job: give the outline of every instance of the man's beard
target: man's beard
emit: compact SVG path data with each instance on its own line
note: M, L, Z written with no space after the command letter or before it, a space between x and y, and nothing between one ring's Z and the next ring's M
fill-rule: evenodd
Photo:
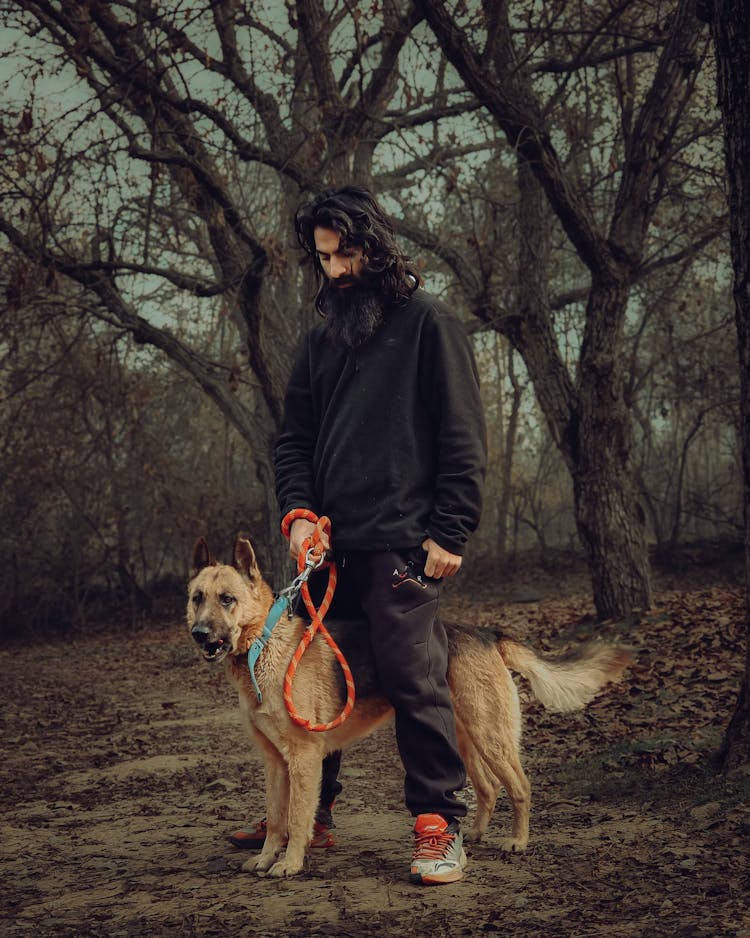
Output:
M351 349L359 347L372 337L383 320L385 305L380 293L371 286L354 281L350 286L342 288L327 284L321 299L321 305L326 318L327 333L334 343Z

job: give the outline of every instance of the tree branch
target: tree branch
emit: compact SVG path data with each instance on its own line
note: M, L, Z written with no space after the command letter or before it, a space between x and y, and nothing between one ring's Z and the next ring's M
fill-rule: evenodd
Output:
M598 229L590 208L580 193L576 192L556 152L542 119L539 104L518 71L507 70L503 76L491 75L463 33L447 12L443 0L416 0L447 57L457 70L469 89L494 117L513 148L531 165L564 229L585 264L600 277L606 275L616 264L605 239Z

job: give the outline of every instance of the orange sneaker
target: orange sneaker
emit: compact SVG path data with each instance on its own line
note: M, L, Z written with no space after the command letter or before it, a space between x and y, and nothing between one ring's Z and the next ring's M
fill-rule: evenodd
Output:
M458 822L454 820L449 823L443 816L435 814L418 815L414 827L415 843L410 872L410 882L431 885L455 882L463 878L467 859L463 847L463 836Z
M266 818L262 818L253 828L241 829L229 836L229 841L235 846L242 849L261 850L264 844L267 834ZM329 824L322 823L316 820L314 824L313 832L310 844L310 848L329 848L335 846L335 839L331 831L334 826L332 819Z

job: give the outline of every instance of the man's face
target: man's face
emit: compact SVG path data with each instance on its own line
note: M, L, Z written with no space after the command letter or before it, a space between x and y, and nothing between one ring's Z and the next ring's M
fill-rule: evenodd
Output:
M314 238L317 255L323 271L329 281L330 285L339 288L346 288L357 282L364 268L363 250L357 246L341 247L339 234L334 230L317 225L314 230Z

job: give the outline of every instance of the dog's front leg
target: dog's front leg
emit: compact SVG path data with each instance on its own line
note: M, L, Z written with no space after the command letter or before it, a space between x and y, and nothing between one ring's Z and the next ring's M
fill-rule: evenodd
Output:
M269 875L278 877L293 876L303 869L306 851L312 835L315 813L319 800L322 769L322 752L320 748L309 743L305 746L296 748L290 755L287 767L289 783L288 832L288 843L285 855L268 870Z
M280 754L274 749L264 747L264 765L266 789L266 815L267 833L264 845L259 855L248 860L242 866L242 871L264 873L271 868L284 846L287 828L287 815L289 799L289 787L287 767Z

